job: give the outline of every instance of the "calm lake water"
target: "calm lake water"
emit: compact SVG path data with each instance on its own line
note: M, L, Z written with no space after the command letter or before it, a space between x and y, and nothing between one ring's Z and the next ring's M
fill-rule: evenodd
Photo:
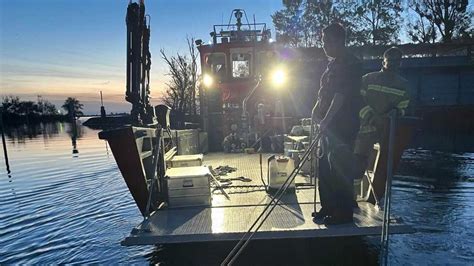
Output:
M76 131L68 124L43 124L32 128L7 128L7 147L9 159L9 170L4 163L5 159L1 152L0 197L0 264L65 263L129 263L145 264L161 262L166 265L217 265L234 245L229 243L134 247L121 247L120 242L142 218L122 178L107 144L96 136L98 131L79 126ZM417 226L419 233L391 236L389 262L393 265L471 264L474 257L474 154L451 154L418 150L410 150L405 153L402 164L394 181L392 205L393 214L403 217L404 221ZM240 260L241 264L264 265L289 265L340 264L365 265L378 263L379 237L266 241L253 241Z

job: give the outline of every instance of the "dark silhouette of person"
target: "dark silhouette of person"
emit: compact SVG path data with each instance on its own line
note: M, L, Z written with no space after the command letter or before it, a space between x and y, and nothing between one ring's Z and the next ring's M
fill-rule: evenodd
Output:
M319 188L321 207L320 211L312 214L315 219L323 219L325 224L336 224L352 222L354 202L353 197L353 182L354 176L352 154L354 143L359 127L358 113L361 108L360 83L361 85L362 68L360 60L348 52L345 46L345 29L339 24L335 23L330 25L323 30L323 49L330 60L320 80L320 89L317 96L317 102L313 109L321 134L321 145L323 153L319 161Z

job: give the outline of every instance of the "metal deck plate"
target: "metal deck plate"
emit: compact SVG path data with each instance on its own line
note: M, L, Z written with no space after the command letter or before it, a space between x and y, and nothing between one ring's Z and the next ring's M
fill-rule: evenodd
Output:
M239 240L270 201L270 197L261 189L240 187L236 188L225 188L229 192L230 200L217 190L213 196L212 207L192 207L173 209L165 209L157 211L146 221L133 229L131 235L121 243L125 245L142 245L214 241ZM286 194L254 237L256 239L295 238L328 237L374 235L381 233L383 211L377 210L372 204L365 202L359 202L359 208L354 211L354 223L331 226L316 223L312 220L314 189L310 187L300 187L296 192ZM233 181L233 185L261 185L258 155L230 154L212 154L204 157L204 163L216 167L224 164L238 168L235 172L226 177L244 176L252 178L252 182ZM409 233L414 232L412 228L397 221L393 220L390 229L390 233ZM306 178L299 176L303 182ZM321 206L317 204L317 210Z

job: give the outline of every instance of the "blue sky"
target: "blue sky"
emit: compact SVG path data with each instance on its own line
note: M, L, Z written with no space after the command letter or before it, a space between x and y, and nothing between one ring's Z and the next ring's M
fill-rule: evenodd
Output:
M86 113L99 113L99 90L103 91L107 112L129 111L130 105L124 101L125 67L125 17L128 0L0 0L0 95L17 95L24 99L36 99L38 94L58 105L67 97L73 96L85 103ZM197 1L175 0L171 1L157 0L146 0L147 13L151 16L152 81L152 95L157 101L165 87L166 77L166 69L159 55L159 50L163 48L168 55L178 52L186 52L186 36L193 36L207 41L213 24L227 23L232 9L244 8L251 20L254 13L258 22L266 22L268 26L272 27L270 15L283 7L280 0L203 0Z
M66 97L76 97L85 104L86 113L96 114L100 111L99 91L103 91L107 112L130 111L130 105L124 101L125 81L125 33L126 29L125 20L126 10L129 0L0 0L0 95L16 95L24 99L34 100L40 95L60 106ZM186 36L191 36L208 41L213 24L227 23L232 10L236 8L245 9L252 23L254 13L258 22L266 22L268 27L273 28L270 15L283 8L281 0L146 0L147 13L151 16L151 42L152 62L151 83L153 102L157 103L165 88L167 70L158 52L163 48L167 54L186 53ZM470 11L474 4L471 0Z

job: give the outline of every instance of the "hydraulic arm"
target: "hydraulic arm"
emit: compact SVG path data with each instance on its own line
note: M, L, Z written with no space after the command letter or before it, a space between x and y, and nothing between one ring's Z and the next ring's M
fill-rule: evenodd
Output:
M127 9L126 21L127 27L127 71L126 100L132 104L131 116L134 124L139 125L155 124L154 108L150 105L149 100L150 88L149 84L150 80L151 58L151 54L149 50L150 30L150 26L145 13L145 5L143 0L138 3L134 3L130 2Z

